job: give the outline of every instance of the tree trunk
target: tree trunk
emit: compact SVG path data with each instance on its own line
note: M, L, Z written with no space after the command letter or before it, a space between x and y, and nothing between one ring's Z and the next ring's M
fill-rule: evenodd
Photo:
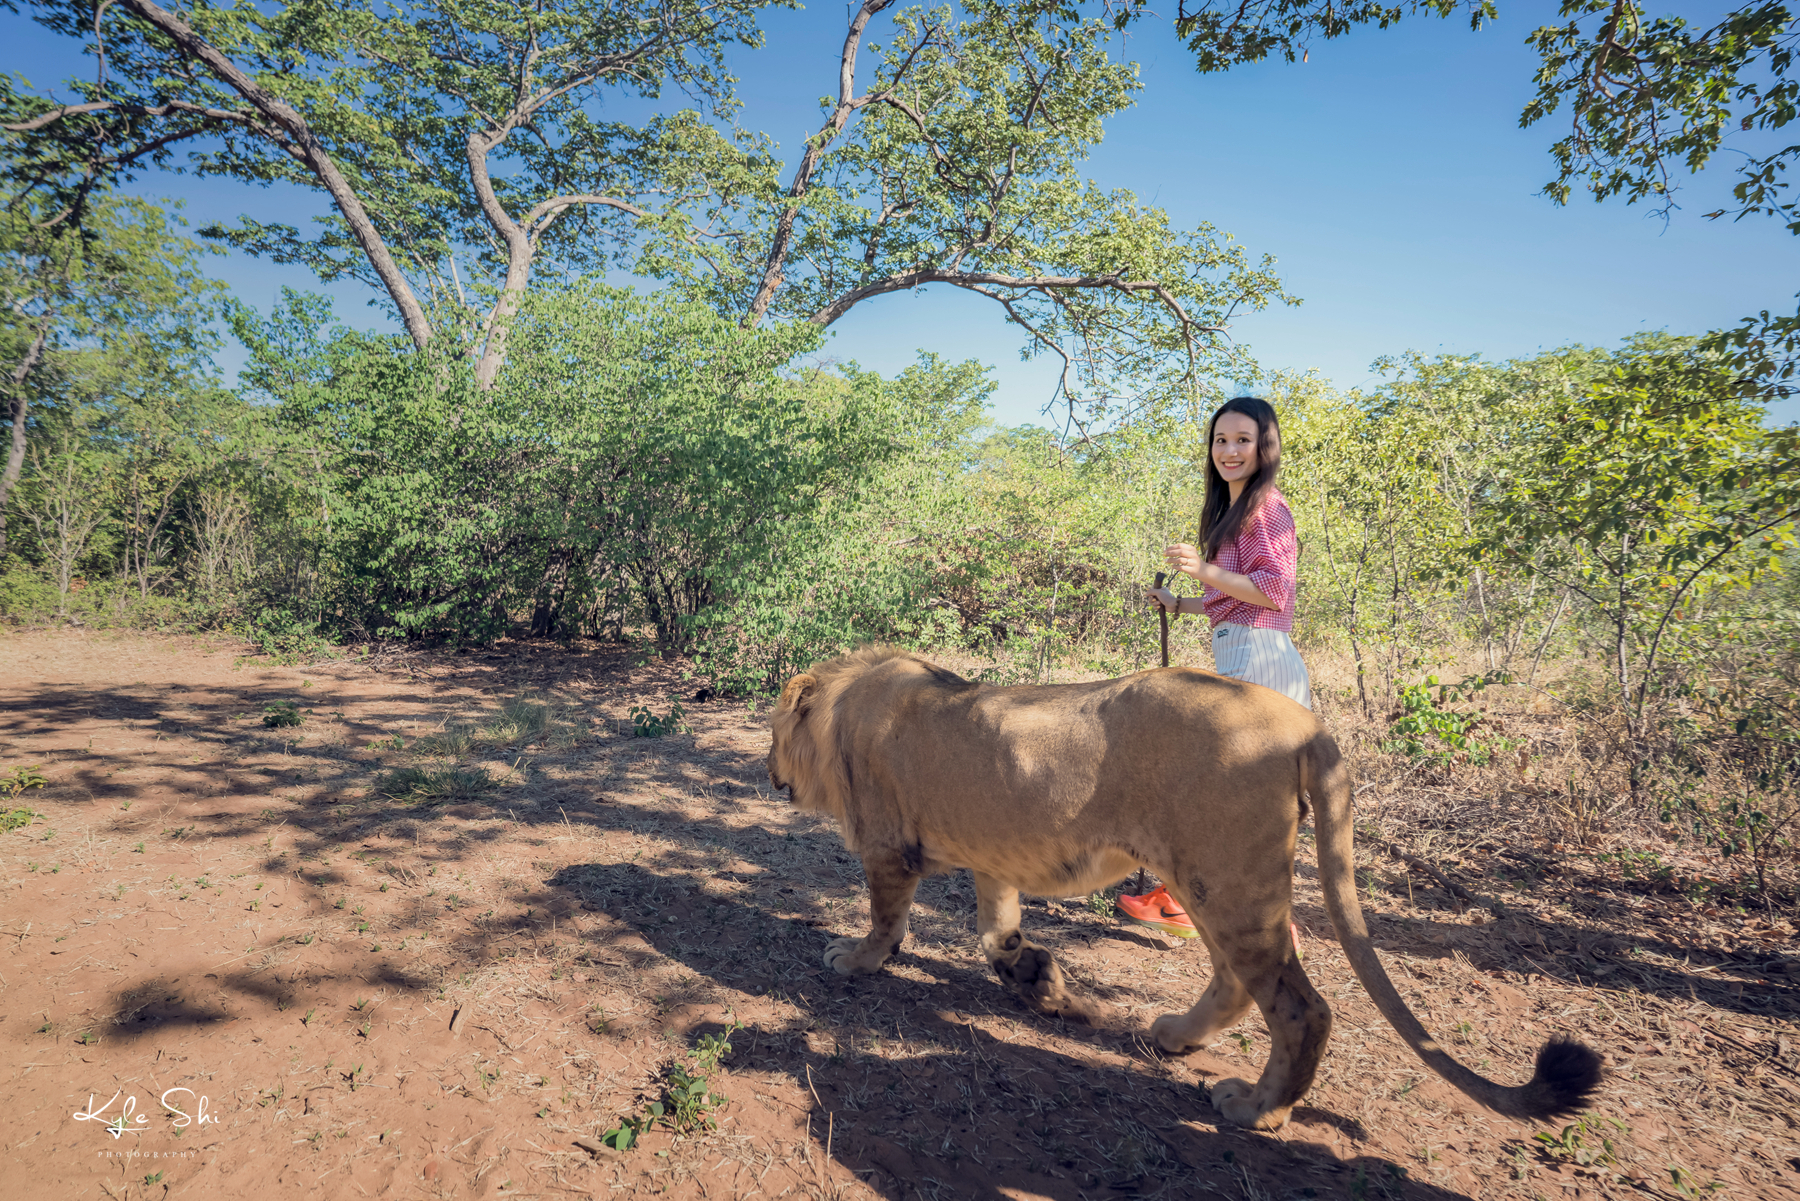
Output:
M26 424L28 412L28 402L25 384L31 372L41 359L46 345L50 322L47 316L18 366L11 373L8 383L9 393L8 415L11 422L11 437L5 467L0 474L0 564L4 563L7 552L6 508L12 490L20 477L26 448Z
M429 320L363 205L324 146L299 113L265 89L179 18L149 0L120 0L123 5L175 42L187 56L204 64L219 79L232 88L289 137L291 144L281 147L313 172L331 196L364 254L386 288L414 345L423 351L433 334Z

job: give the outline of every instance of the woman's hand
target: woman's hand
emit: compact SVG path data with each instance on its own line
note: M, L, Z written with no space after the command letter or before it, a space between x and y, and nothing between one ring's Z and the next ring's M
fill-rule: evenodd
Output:
M1169 612L1174 613L1179 612L1179 599L1167 588L1158 587L1147 590L1146 602L1159 606Z
M1165 549L1165 560L1171 569L1200 579L1201 556L1193 545L1183 543L1169 546Z

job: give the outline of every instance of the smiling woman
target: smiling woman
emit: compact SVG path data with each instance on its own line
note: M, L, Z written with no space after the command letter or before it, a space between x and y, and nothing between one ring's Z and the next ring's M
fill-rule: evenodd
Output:
M1281 444L1278 418L1269 402L1246 395L1223 404L1208 425L1209 456L1204 504L1200 523L1202 548L1180 542L1165 551L1169 565L1206 585L1198 607L1211 619L1216 667L1221 674L1269 687L1310 708L1310 680L1291 639L1297 584L1299 546L1293 516L1275 481L1280 466ZM1190 610L1166 588L1151 589L1149 601L1176 613Z
M1293 516L1275 483L1281 460L1280 426L1273 407L1265 400L1242 395L1219 407L1208 424L1209 454L1200 529L1201 549L1183 542L1166 548L1165 557L1172 568L1195 578L1205 586L1199 606L1212 622L1215 669L1221 675L1266 687L1311 709L1310 676L1290 638L1297 587L1299 545ZM1140 895L1121 895L1116 903L1123 918L1176 937L1194 938L1199 931L1163 885L1143 894L1140 872ZM1150 589L1149 601L1179 615L1185 602L1164 587ZM1296 948L1299 934L1290 924Z

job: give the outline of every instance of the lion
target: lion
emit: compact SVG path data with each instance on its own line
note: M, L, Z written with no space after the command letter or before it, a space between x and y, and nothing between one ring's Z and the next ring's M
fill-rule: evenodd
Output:
M1332 1011L1307 980L1288 934L1297 832L1311 800L1324 901L1351 966L1384 1018L1431 1069L1475 1101L1501 1114L1528 1120L1553 1119L1582 1109L1601 1080L1601 1057L1579 1042L1558 1038L1541 1047L1531 1081L1510 1088L1486 1079L1447 1054L1411 1013L1378 960L1359 905L1353 872L1352 787L1337 745L1310 710L1266 688L1187 668L1163 668L1093 683L1005 688L976 684L909 652L871 647L819 664L787 681L771 719L770 779L798 807L831 815L865 868L873 917L868 935L830 940L823 961L841 975L874 974L899 951L919 880L968 867L978 890L978 942L993 972L1027 1005L1043 1014L1091 1018L1092 1003L1072 993L1050 951L1022 936L1020 894L1065 896L1103 889L1142 865L1158 874L1198 928L1213 961L1213 980L1189 1012L1158 1017L1151 1035L1170 1054L1195 1051L1259 1007L1273 1048L1258 1083L1226 1078L1211 1090L1211 1101L1228 1122L1264 1131L1280 1128L1312 1085L1332 1027Z

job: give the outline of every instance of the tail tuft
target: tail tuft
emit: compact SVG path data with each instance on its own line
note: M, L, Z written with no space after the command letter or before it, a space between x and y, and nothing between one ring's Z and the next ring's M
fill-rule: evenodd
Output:
M1510 1116L1531 1120L1553 1119L1568 1116L1584 1108L1599 1085L1602 1077L1602 1060L1599 1054L1584 1044L1564 1036L1558 1036L1545 1044L1538 1053L1533 1077L1529 1083L1516 1090L1508 1090L1516 1100L1515 1105L1506 1107Z

